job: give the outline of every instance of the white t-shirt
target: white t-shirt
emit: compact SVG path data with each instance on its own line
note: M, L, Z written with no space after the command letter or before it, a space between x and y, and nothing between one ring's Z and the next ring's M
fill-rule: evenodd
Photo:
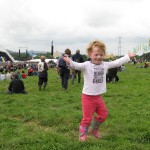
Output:
M75 62L70 59L70 65L69 65L72 69L79 70L83 71L84 83L83 89L82 92L83 93L87 95L98 95L102 94L106 92L106 76L107 70L111 68L115 68L120 66L128 62L129 62L130 59L128 55L127 55L123 57L114 61L109 62L105 62L103 61L98 65L94 65L96 64L91 63L91 61L87 61L83 63L79 63Z
M40 72L44 71L44 61L43 63L42 61L38 63L38 72Z

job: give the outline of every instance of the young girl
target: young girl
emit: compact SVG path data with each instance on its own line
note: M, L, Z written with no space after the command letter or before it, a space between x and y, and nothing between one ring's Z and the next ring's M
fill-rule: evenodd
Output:
M123 57L114 61L108 62L104 62L103 60L105 56L106 52L106 48L104 43L100 41L94 41L90 43L88 49L87 47L87 52L89 56L91 59L91 61L87 61L83 63L80 63L74 62L66 56L65 55L64 59L71 68L77 70L82 70L83 72L84 80L84 84L82 92L82 109L83 117L80 124L79 129L80 134L79 139L79 140L83 142L86 141L87 137L87 132L89 132L93 134L96 138L100 138L100 135L99 130L100 126L106 119L108 115L108 112L105 104L102 97L102 94L106 92L106 74L108 69L118 67L128 62L129 62L130 58L135 56L135 54L131 53L129 53ZM94 116L94 114L95 113L98 115ZM89 125L91 127L88 129Z

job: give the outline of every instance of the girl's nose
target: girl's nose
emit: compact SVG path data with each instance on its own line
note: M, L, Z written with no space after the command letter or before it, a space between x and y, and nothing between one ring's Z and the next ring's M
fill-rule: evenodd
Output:
M101 58L101 55L98 55L98 58Z

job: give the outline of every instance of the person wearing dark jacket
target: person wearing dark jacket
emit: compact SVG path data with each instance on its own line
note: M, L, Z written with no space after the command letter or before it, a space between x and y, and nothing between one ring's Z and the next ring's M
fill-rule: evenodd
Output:
M41 56L41 58L40 56L41 62L39 62L38 67L38 74L39 80L38 82L39 90L41 90L43 85L43 89L45 89L48 81L48 66L46 62L45 61L45 56Z
M58 71L61 78L62 89L63 88L65 91L68 87L68 82L70 74L70 69L66 64L66 63L63 59L63 57L65 57L65 54L69 56L69 58L71 54L71 50L67 48L65 51L65 52L64 56L60 57L58 60L57 67L59 71Z
M83 56L80 54L80 50L77 50L75 55L73 55L72 60L76 62L80 63L84 62ZM74 80L76 76L77 74L78 76L78 83L80 83L81 77L81 71L77 70L73 70L72 73L72 84L74 84Z
M18 78L18 73L14 73L12 76L12 79L9 85L8 89L7 94L18 93L27 94L27 91L26 93L23 81Z

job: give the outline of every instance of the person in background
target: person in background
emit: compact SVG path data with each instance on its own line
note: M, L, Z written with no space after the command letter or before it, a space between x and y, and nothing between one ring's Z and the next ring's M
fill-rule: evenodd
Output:
M65 91L68 87L68 82L70 75L70 68L65 64L67 63L63 60L63 56L59 58L57 63L57 67L59 74L61 78L62 89L63 88ZM71 50L67 48L65 51L65 54L68 54L66 55L70 57L71 53Z
M25 74L25 71L22 71L22 75L21 73L22 79L27 78L27 74Z
M3 72L1 73L0 74L0 79L1 81L6 79L5 73Z
M45 56L41 56L40 59L41 60L38 64L38 78L39 76L38 85L40 91L42 89L42 85L44 90L45 89L47 85L48 79L48 66L46 62L45 61L46 57L45 59Z
M6 77L7 78L5 79L10 81L12 78L12 74L10 70L8 72L6 69L5 73Z
M81 63L75 62L70 59L66 54L64 58L64 59L69 66L71 68L77 70L82 70L83 72L84 80L84 84L82 92L82 109L83 117L81 121L79 126L79 130L80 134L79 139L82 143L86 141L88 136L87 137L88 132L92 134L95 138L100 138L101 136L99 132L100 126L106 119L108 115L108 112L105 104L102 97L102 94L106 92L106 74L108 69L118 67L124 64L129 62L131 58L135 56L135 54L131 53L129 53L123 57L119 59L109 62L104 62L103 60L105 56L106 52L106 48L104 43L101 41L94 41L89 44L89 45L87 49L87 53L91 59L92 60Z
M80 50L77 50L75 55L73 55L72 60L76 62L80 63L84 62L83 56L80 54ZM78 83L80 83L81 77L81 71L79 70L74 70L73 68L72 73L72 84L74 84L74 80L76 76L77 74L78 76Z
M1 74L4 70L4 67L2 66L0 66L0 72ZM1 64L0 63L0 65L1 65Z
M20 71L16 72L18 73L18 79L22 80L22 74L21 76Z
M33 76L37 76L38 74L38 73L37 69L34 69L32 75Z
M114 68L108 69L108 71L106 75L106 82L111 83L109 82L114 82L119 81L119 77L117 73L118 73L119 67Z
M145 62L144 64L144 68L146 68L150 67L150 63L149 62Z
M25 87L23 81L19 79L18 78L18 73L14 73L13 75L12 73L12 80L11 80L9 85L8 88L7 94L18 93L27 94L26 90L25 92Z
M32 76L33 70L33 69L30 64L28 67L28 76Z

